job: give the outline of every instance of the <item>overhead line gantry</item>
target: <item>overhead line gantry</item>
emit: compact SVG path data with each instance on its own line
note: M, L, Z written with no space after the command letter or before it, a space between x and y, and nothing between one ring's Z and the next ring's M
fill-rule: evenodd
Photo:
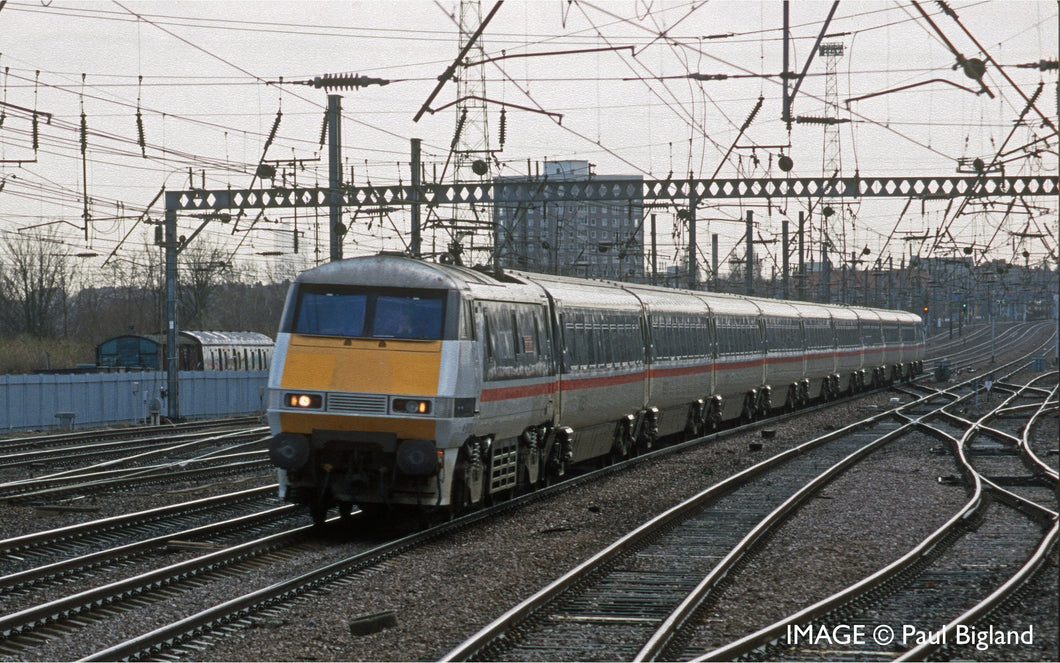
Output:
M172 419L179 419L179 373L175 354L177 329L176 315L177 254L180 248L177 233L178 212L210 212L296 208L384 206L411 207L464 204L593 202L638 200L647 203L668 203L688 210L688 224L695 224L695 211L701 201L727 199L830 198L919 198L923 199L1053 197L1060 195L1060 182L1056 176L997 176L981 174L976 176L857 177L623 180L594 177L583 181L468 182L464 183L372 186L282 187L213 190L197 189L165 192L166 308L167 346L170 353L167 366L168 415ZM696 251L689 251L689 274L696 274Z

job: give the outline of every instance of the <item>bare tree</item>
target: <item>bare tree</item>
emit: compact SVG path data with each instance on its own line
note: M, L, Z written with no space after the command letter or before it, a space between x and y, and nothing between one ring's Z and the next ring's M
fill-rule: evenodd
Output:
M187 329L204 329L217 328L220 323L213 308L213 301L221 287L226 283L240 280L229 261L229 253L218 247L208 247L201 243L187 246L180 254L178 312L181 327Z
M4 255L0 259L0 299L6 304L0 308L0 316L11 331L41 337L65 335L67 296L73 288L78 266L73 262L69 248L52 231L39 235L12 234L3 240Z
M113 260L102 266L95 284L84 288L72 298L76 331L82 337L96 341L107 337L131 332L142 333L154 333L162 329L161 312L163 296L161 289L161 263L155 252L148 250L131 259L121 259Z

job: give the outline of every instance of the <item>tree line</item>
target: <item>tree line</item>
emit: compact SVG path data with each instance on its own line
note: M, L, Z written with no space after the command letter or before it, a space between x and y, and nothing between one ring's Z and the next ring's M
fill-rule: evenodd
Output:
M0 243L0 374L72 368L80 364L94 363L94 347L104 339L125 333L158 334L165 328L164 265L158 251L147 249L134 260L123 258L109 260L102 270L94 269L91 280L83 260L54 234L34 235L9 234ZM184 249L179 256L178 321L181 328L199 330L254 331L275 336L289 282L254 268L232 266L229 252L200 242Z

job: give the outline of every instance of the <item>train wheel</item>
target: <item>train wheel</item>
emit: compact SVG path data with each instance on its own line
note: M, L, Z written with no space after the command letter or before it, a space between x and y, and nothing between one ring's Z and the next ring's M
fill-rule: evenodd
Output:
M327 519L327 513L330 507L329 501L322 499L320 500L316 500L312 503L309 506L310 515L315 526L318 527L322 527L325 523Z
M634 440L632 439L631 424L624 423L619 425L612 448L610 456L613 462L621 462L629 457L634 447Z
M339 515L343 522L347 522L351 520L353 508L353 503L346 501L342 501L338 503Z
M450 513L452 518L456 518L465 514L471 510L470 494L463 478L454 480L451 491L451 499Z
M756 396L753 392L749 392L745 397L743 406L740 417L741 423L746 424L751 423L754 419L756 411Z

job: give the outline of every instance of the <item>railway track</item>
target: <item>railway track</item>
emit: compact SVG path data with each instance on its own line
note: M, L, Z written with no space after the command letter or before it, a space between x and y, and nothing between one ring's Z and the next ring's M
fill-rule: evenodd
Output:
M962 510L902 558L858 583L753 634L697 657L697 652L685 651L683 660L731 660L741 658L760 660L820 660L836 653L835 639L813 637L841 625L868 635L843 652L847 656L903 660L922 660L938 649L960 643L962 637L973 637L976 622L1010 597L1040 569L1057 540L1057 512L1011 492L980 474L974 462L974 441L989 421L1015 399L1015 394L971 421L949 414L924 426L931 434L946 441L959 460L971 498Z
M149 449L145 450L142 443L136 443L128 454L88 465L0 483L0 499L10 503L46 504L106 491L178 481L201 480L212 477L227 476L271 469L265 448L267 429L257 426L211 435L196 434L184 441L163 438L151 442ZM107 454L117 454L115 450L108 450Z
M134 640L113 645L101 651L83 654L99 659L194 656L204 639L208 642L210 631L219 634L282 610L299 596L310 596L321 587L349 582L360 574L368 573L389 558L420 545L434 537L442 537L458 528L492 516L492 511L473 514L465 523L453 523L435 531L417 534L382 546L374 546L351 556L346 554L332 564L311 570L301 577L250 593L235 592L232 599L215 605L203 606L202 610L168 625L163 624ZM84 612L77 616L64 627L46 621L25 632L9 631L9 637L0 632L0 648L11 638L22 638L21 645L32 646L34 641L64 636L66 627L79 628L78 622L84 622L86 630L93 628L97 618L106 622L106 614L114 611L133 610L138 603L162 604L167 593L184 591L179 584L168 584L160 595L151 591L141 592L130 606L123 608L114 603L99 612L104 616L86 617ZM271 552L251 555L255 562L244 560L226 564L222 576L236 576L234 583L239 586L240 564L252 564L258 573L282 562L291 549L281 547ZM504 505L505 510L519 508L519 500ZM527 499L541 499L548 496L547 491ZM195 583L206 582L207 576L201 575ZM157 584L159 580L148 578L147 585ZM576 481L592 481L595 477L589 476ZM622 471L617 466L604 472ZM151 628L146 620L142 627ZM936 395L938 390L927 390ZM99 640L102 646L108 640Z
M694 638L687 630L693 614L739 570L739 563L791 513L847 467L903 434L916 431L919 423L961 399L955 396L949 402L933 395L794 449L708 490L631 533L501 617L447 655L446 660L683 660L673 643ZM900 413L917 408L925 410L904 424L896 419Z
M187 433L201 434L211 432L221 432L234 428L245 428L260 424L260 417L237 417L223 420L214 419L156 426L134 426L111 429L101 429L42 435L0 437L0 456L5 457L22 452L83 446L87 444L102 443L125 440L132 441L157 438L161 435L179 435Z
M256 624L256 620L277 618L300 601L299 597L314 596L322 589L364 573L369 573L386 559L425 544L431 536L447 536L446 527L427 533L417 534L405 539L391 543L376 551L369 551L327 567L311 571L302 576L261 591L248 594L231 600L97 653L90 657L96 660L120 658L198 658L197 652L208 651L209 644L229 633L244 633L243 629ZM470 517L484 519L494 514L485 512ZM514 503L507 503L503 508L519 508L518 500ZM539 499L547 495L538 493L525 499ZM932 396L938 396L938 390L930 390ZM947 401L960 398L954 394ZM462 523L454 523L452 527L460 527Z
M35 448L9 453L0 457L0 474L9 476L27 469L83 467L102 464L111 459L119 459L127 464L131 458L141 463L154 458L170 456L186 448L187 443L199 447L206 447L211 440L220 445L226 443L229 438L224 432L213 435L205 435L201 432L167 433L161 437L156 429L153 437L117 440L100 440L88 441L83 444L58 447ZM256 427L248 430L264 433L267 429L263 427Z
M340 586L377 569L390 558L461 530L474 527L478 523L526 504L576 487L645 460L644 456L573 478L569 481L470 515L450 523L379 545L359 546L356 553L285 580L249 593L235 593L230 600L206 607L202 611L158 628L141 636L94 653L88 652L79 655L100 660L127 659L188 655L194 658L197 649L229 630L242 628L256 620L265 620L306 596L312 596L322 588ZM66 628L81 622L90 623L87 617L77 616L76 621L60 627L46 621L32 623L27 631L6 627L19 646L30 646L38 637L36 633L58 633L62 638ZM278 548L261 554L254 568L260 572L261 565L278 555L292 555L291 548ZM36 607L25 615L39 620L43 614L55 614L58 606ZM160 603L161 599L151 598L147 589L135 591L135 603L153 602ZM148 587L162 582L152 574L143 580ZM657 453L675 453L688 443L662 449ZM99 603L100 598L96 594L87 594L80 599ZM116 599L106 607L107 611L121 610ZM241 567L228 565L225 574L238 573ZM130 591L121 583L119 595ZM186 575L189 570L182 568L177 571ZM165 592L175 591L167 586Z
M0 540L0 613L13 611L13 597L41 599L41 588L46 585L69 584L75 578L100 575L101 569L128 564L131 560L165 551L181 545L211 547L262 535L277 524L296 517L292 507L280 503L275 494L276 486L272 485L153 509L146 511L92 521Z
M201 547L193 546L184 558L161 567L153 565L145 571L130 576L119 573L117 578L72 594L58 592L55 598L39 602L39 592L29 604L0 618L0 653L18 657L31 650L39 651L50 640L101 625L120 614L138 610L154 604L163 604L179 594L194 592L206 583L228 580L243 588L262 580L252 580L265 568L279 564L290 557L319 550L320 546L311 526L299 526L246 540L256 529L267 525L290 507L280 507L214 524L105 550L81 560L74 560L33 569L15 575L12 580L21 590L47 579L54 583L65 579L67 575L96 574L99 566L127 564L129 556L158 550L179 541L185 543L206 540ZM241 542L225 544L213 542L226 536ZM95 636L89 636L85 644L96 642Z

